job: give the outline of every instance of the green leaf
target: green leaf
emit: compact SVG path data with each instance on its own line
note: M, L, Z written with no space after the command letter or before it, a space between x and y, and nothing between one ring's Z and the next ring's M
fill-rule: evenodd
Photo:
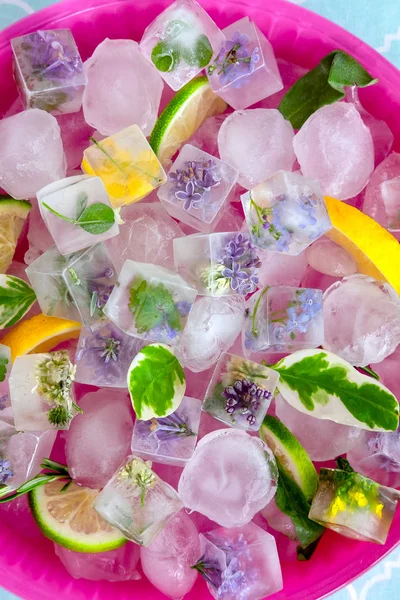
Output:
M353 57L340 50L335 50L322 59L319 64L296 82L288 91L283 98L278 108L285 119L289 120L295 129L300 128L309 117L322 106L336 102L345 96L344 88L353 86L364 87L374 84L379 80L373 78Z
M89 233L96 235L104 233L110 229L115 224L115 214L113 209L108 205L101 203L94 203L85 209L75 223Z
M207 66L211 59L213 54L213 50L210 41L206 35L202 34L203 35L198 36L195 42L193 47L186 49L182 48L182 57L188 65L195 66L199 68L203 68Z
M162 72L173 72L180 62L181 56L179 48L165 41L159 41L154 47L151 54L151 59L153 63L158 70Z
M276 505L279 509L290 518L294 526L298 540L302 548L306 548L323 534L325 530L322 526L309 519L308 514L311 506L298 485L288 474L277 459L277 465L279 474L278 481L278 486L275 498Z
M36 296L34 291L26 282L19 278L11 275L0 274L0 329L13 325L19 321L29 310L36 300Z
M399 404L394 395L378 381L357 371L354 367L338 356L328 351L315 349L317 350L302 350L289 355L271 367L281 375L277 385L279 391L286 401L299 411L321 419L329 419L341 424L357 426L363 429L379 431L396 431L399 424Z
M0 382L2 382L5 380L7 373L7 366L9 362L9 360L8 358L4 356L0 356Z
M136 277L130 289L130 297L129 308L135 320L135 324L139 333L145 333L162 324L168 324L171 329L180 331L182 329L181 316L175 304L172 294L162 283L152 284L140 277Z
M80 219L79 218L87 206L88 202L88 195L84 192L83 192L77 197L76 204L76 219Z
M146 420L156 417L166 417L177 409L184 396L186 385L184 372L178 360L169 346L162 344L153 344L143 348L133 360L130 366L127 378L127 382L134 410L139 419Z

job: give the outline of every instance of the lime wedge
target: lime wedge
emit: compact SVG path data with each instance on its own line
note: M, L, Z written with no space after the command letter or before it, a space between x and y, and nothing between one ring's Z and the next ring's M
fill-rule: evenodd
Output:
M0 273L5 273L12 261L17 243L25 221L31 209L31 204L24 200L16 200L6 196L0 196Z
M277 459L285 470L299 486L307 500L311 501L318 487L318 476L314 466L306 451L296 438L284 424L275 417L266 415L260 430L260 436L269 446Z
M223 113L227 107L226 102L216 95L213 91L205 75L194 79L187 83L173 98L161 114L156 123L149 140L151 146L163 165L167 164L175 153L195 132L204 121L209 117Z
M92 506L100 491L72 483L65 491L61 492L66 481L57 480L34 489L29 493L29 501L32 513L39 527L45 536L64 547L77 552L86 553L97 553L115 549L120 547L126 542L126 538L116 529L110 526L97 512Z

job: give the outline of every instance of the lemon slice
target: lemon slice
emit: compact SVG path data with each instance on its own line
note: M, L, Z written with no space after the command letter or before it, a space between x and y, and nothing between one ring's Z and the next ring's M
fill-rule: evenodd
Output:
M150 137L149 143L163 165L167 165L171 158L184 142L190 138L204 121L209 117L223 113L227 107L226 102L216 95L213 91L205 75L194 79L187 83L173 98L164 110L157 121Z
M9 197L0 196L0 273L5 273L12 261L17 243L25 221L31 209L31 204L24 200L16 200Z
M353 257L357 264L358 272L372 277L378 280L387 281L400 295L400 244L391 234L374 220L357 209L334 198L324 197L333 228L328 234L329 238L342 247Z
M2 338L1 343L9 347L11 352L13 362L17 356L33 353L38 353L47 352L61 343L70 339L76 339L80 336L81 323L40 314L19 323L7 334Z
M95 553L109 551L120 547L128 541L121 533L106 522L93 507L94 502L99 494L97 490L71 483L64 493L60 491L65 485L65 481L57 480L33 489L29 495L29 503L36 522L44 535L58 544L73 551L84 553Z

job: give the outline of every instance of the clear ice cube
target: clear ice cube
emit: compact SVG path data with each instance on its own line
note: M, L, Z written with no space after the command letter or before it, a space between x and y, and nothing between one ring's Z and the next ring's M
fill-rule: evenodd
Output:
M281 90L283 86L278 67L271 44L254 23L246 17L233 23L223 30L224 40L220 47L217 55L206 70L213 90L236 110L244 109Z
M40 30L11 40L13 55L14 74L18 90L25 109L30 108L41 109L54 114L76 113L80 110L82 103L82 98L85 87L87 81L79 51L70 29L45 30Z
M188 285L179 275L160 266L126 260L119 276L118 281L104 309L105 314L121 329L128 334L145 340L176 344L184 328L189 312L197 294L196 290Z
M286 286L267 286L251 297L247 303L247 316L244 329L242 331L243 350L246 356L261 359L264 352L290 352L310 348L316 348L324 343L324 321L323 316L322 291L317 289L298 288Z
M223 40L223 35L212 19L195 0L177 0L160 14L146 29L140 43L140 49L144 55L158 70L160 74L169 86L176 91L196 76L203 68L207 66L213 56L218 50Z
M181 500L187 509L197 511L224 527L239 527L249 522L275 495L277 487L277 470L275 460L271 451L259 438L251 436L243 430L228 428L208 433L198 443L192 458L185 467L179 481L178 489Z
M9 379L11 368L11 351L9 347L0 343L0 419L1 421L4 413L8 415L8 410L10 407ZM6 411L5 413L2 412Z
M385 181L381 184L381 192L386 214L387 218L387 226L389 231L394 232L400 232L400 176L396 177L396 178Z
M182 504L176 491L168 484L159 478L144 461L131 455L118 470L97 497L94 507L107 522L118 529L130 540L144 546L149 546L155 537L182 508Z
M137 419L134 426L131 444L132 454L146 460L177 466L184 466L192 457L197 440L201 413L201 401L186 395L175 412L165 418L156 418L146 421Z
M357 272L357 264L353 257L343 248L331 240L327 237L322 237L307 248L306 253L307 260L310 266L321 273L334 277L343 277L352 275Z
M278 373L263 365L252 362L231 354L224 354L219 360L207 390L203 406L203 410L219 420L231 426L252 431L258 431L268 409L279 378Z
M202 232L209 232L214 230L222 216L228 202L228 198L236 183L238 173L236 169L207 153L200 150L194 146L186 143L181 150L177 158L169 170L167 183L160 187L158 191L158 197L165 208L171 216Z
M390 432L371 432L363 430L357 442L347 453L347 458L354 470L376 481L382 485L396 488L400 487L400 431Z
M92 56L85 63L85 71L88 79L83 98L83 109L86 122L105 136L110 136L133 124L138 125L146 136L150 135L157 118L163 87L163 81L155 68L151 66L140 51L137 42L129 39L111 39L107 38L97 46Z
M250 237L247 233L230 232L229 233L196 234L173 240L175 266L184 279L197 288L199 295L220 296L239 294L244 295L256 291L258 283L258 273L261 263L257 250L251 242Z
M37 194L38 201L42 217L55 242L60 253L64 255L84 249L118 235L119 228L116 222L105 232L98 234L91 233L79 225L68 222L53 213L45 205L65 217L74 220L79 219L84 210L95 204L102 204L110 208L110 202L102 180L98 177L83 176L69 177L51 184L40 190Z
M113 207L118 207L138 201L145 197L162 184L166 182L166 175L158 159L140 128L135 124L89 146L83 153L82 170L89 175L96 175L102 179Z
M235 111L225 119L218 133L218 146L221 159L239 171L238 183L248 190L253 188L275 173L280 170L291 171L295 161L295 155L293 149L293 140L294 134L293 129L289 121L285 120L279 111L274 109L248 109L241 111Z
M257 246L267 250L297 255L307 248L310 244L332 229L322 193L318 182L304 178L300 174L280 171L245 194L241 198L248 228L250 232L253 243Z
M384 227L388 228L389 224L388 219L388 215L383 196L384 189L383 184L388 181L393 180L400 177L400 154L392 152L374 171L365 190L365 193L362 210Z
M140 555L139 547L135 544L129 542L117 549L94 554L88 553L74 552L55 543L55 552L69 574L75 579L85 579L93 581L109 581L113 582L137 580L141 578L137 568Z

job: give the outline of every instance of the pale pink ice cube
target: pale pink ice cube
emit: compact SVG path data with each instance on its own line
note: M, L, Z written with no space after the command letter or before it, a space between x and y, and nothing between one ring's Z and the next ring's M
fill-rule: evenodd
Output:
M93 581L108 581L115 582L141 579L137 568L140 553L139 548L135 543L128 542L119 549L94 554L75 552L56 544L54 546L56 554L69 574L76 579L85 579Z
M309 265L314 269L321 273L335 277L340 277L349 276L355 274L357 270L357 266L355 261L351 255L343 248L328 238L323 236L306 249L306 257Z
M400 154L393 152L374 170L368 185L365 191L365 196L362 210L384 227L388 228L388 218L382 194L382 184L387 181L394 179L400 176Z

